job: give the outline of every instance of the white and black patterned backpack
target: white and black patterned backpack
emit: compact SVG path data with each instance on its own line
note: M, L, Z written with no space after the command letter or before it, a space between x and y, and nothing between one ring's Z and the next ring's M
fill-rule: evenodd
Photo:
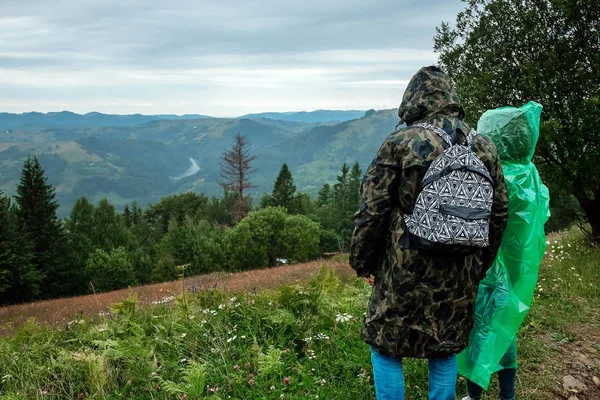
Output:
M412 127L421 127L435 132L450 146L434 159L423 178L412 214L404 216L406 226L411 242L419 248L428 249L444 248L451 249L458 247L465 249L475 249L489 246L489 229L494 190L493 180L484 164L471 147L471 141L478 134L473 130L467 135L467 145L453 144L451 138L444 130L429 124L416 124Z

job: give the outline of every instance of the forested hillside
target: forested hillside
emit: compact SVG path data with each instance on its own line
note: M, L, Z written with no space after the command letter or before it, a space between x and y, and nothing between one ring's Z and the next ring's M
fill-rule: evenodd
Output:
M258 172L254 179L255 188L250 192L255 199L268 192L282 164L287 163L294 172L298 189L315 195L322 183L332 183L341 164L358 162L362 165L368 164L384 138L395 129L397 118L394 111L369 112L364 118L344 122L319 124L265 119L219 119L213 118L174 120L157 120L134 126L86 127L40 127L9 130L0 136L0 190L9 195L14 195L22 164L29 155L37 155L51 184L55 186L60 216L66 216L77 198L84 196L94 202L106 197L120 210L129 202L136 201L142 206L159 201L162 197L191 190L211 196L221 196L222 191L218 184L219 172L218 160L222 153L231 143L237 132L245 135L252 142L252 152L258 156L254 165Z

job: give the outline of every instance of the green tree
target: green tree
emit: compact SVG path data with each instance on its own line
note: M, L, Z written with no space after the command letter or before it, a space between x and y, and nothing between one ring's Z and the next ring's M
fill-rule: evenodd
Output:
M336 178L337 181L333 189L333 202L340 215L341 216L346 215L350 207L350 182L349 175L350 169L345 162L340 169L340 174Z
M283 208L268 207L251 213L234 227L227 232L226 243L230 266L235 270L241 270L257 268L269 266L274 264L277 258L281 258L282 250L280 238L280 234L284 227L286 219L289 216Z
M212 197L208 205L206 215L206 219L211 222L226 226L234 226L234 219L233 215L237 202L237 194L229 191L224 191L223 197L220 198L216 197Z
M290 213L294 213L293 206L294 195L296 191L292 174L287 165L284 163L275 182L272 194L273 202L274 206L286 208Z
M350 173L349 184L349 212L353 214L357 211L360 205L361 198L361 194L360 192L361 188L362 176L362 171L358 162L356 162L353 166Z
M170 221L174 218L180 225L187 217L198 218L205 218L209 204L209 200L206 196L192 192L187 192L164 198L158 203L149 207L146 212L147 216L150 221L162 223L163 231L167 232ZM140 218L138 217L138 223Z
M279 238L281 251L280 258L287 259L296 262L304 262L319 254L320 228L318 224L312 221L308 217L301 215L288 216L285 220L283 229L279 234Z
M259 208L263 208L272 207L274 206L274 200L272 195L270 194L264 194L260 199L259 204Z
M225 264L225 256L222 242L223 232L212 224L205 220L195 221L188 217L180 226L174 221L170 224L169 231L163 238L160 244L160 252L163 259L168 255L173 261L175 266L179 265L190 264L186 270L186 274L195 274L206 273L221 270Z
M317 219L316 214L317 208L315 202L311 198L309 194L305 193L296 193L293 202L293 209L296 214L305 215L313 219Z
M466 108L468 120L472 123L487 109L508 105L519 105L534 99L544 106L542 131L537 153L537 160L544 180L548 182L552 195L573 193L591 225L593 240L600 241L600 136L596 134L600 121L600 28L600 2L590 0L468 0L466 9L457 16L456 27L444 22L438 29L435 39L435 51L439 53L440 64L449 73L456 83L457 90Z
M120 247L109 251L101 249L96 249L90 256L86 264L87 273L91 280L95 288L101 291L109 291L118 289L135 284L135 272L127 251L124 248Z
M57 217L58 204L55 200L55 193L53 187L48 183L43 170L36 156L27 158L24 164L20 181L17 187L16 204L15 212L17 224L23 235L22 241L29 241L33 252L32 261L42 280L41 286L43 290L41 294L44 297L60 296L70 294L73 290L73 271L69 270L70 263L68 259L67 240L60 222Z
M317 206L322 207L327 205L330 203L332 195L331 190L331 186L328 184L324 184L322 188L320 190L318 194Z
M123 247L130 250L134 245L134 239L132 234L125 226L122 216L116 212L115 207L106 199L101 199L94 211L93 218L94 228L91 233L91 237L94 248L109 251L116 248Z
M31 250L25 247L29 244L20 240L20 235L15 225L14 216L11 210L10 200L0 192L0 304L13 303L28 300L36 297L40 291L40 275L31 262Z
M82 270L85 266L88 258L94 249L94 244L92 238L92 233L95 228L94 217L95 207L84 197L76 200L71 212L69 219L65 221L65 225L67 233L71 255L76 268Z
M153 281L151 277L155 262L158 258L158 244L163 236L162 226L148 222L147 219L141 216L138 223L133 224L130 230L134 238L134 247L130 252L130 258L134 265L137 283L144 284Z
M131 228L132 224L133 224L132 219L132 215L131 210L128 204L126 203L124 207L123 213L123 217L124 223L127 228Z
M131 212L131 224L134 225L138 224L143 218L143 211L138 205L137 201L134 200L132 203Z

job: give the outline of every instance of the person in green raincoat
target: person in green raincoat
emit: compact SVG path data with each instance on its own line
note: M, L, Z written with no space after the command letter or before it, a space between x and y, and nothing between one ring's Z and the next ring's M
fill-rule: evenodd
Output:
M549 216L549 191L543 183L532 160L539 135L542 106L534 101L519 108L505 107L485 112L478 122L478 132L491 138L496 145L504 174L509 198L508 209L509 217L499 251L492 266L480 284L475 305L475 322L469 338L469 347L458 355L459 373L468 378L468 396L462 400L480 400L484 388L488 387L492 374L499 372L500 400L513 400L515 396L515 380L517 364L516 335L531 306L538 277L538 270L546 248L544 226Z

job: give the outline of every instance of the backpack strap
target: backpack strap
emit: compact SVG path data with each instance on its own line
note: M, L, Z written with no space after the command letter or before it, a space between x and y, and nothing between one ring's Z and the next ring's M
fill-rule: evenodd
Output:
M472 143L474 138L475 140L475 136L479 135L475 129L471 129L471 130L467 136L467 142L471 147L471 141Z
M420 123L412 125L412 127L418 127L430 130L434 132L440 136L451 148L454 144L452 142L450 135L442 129L436 126L430 124L424 123Z

